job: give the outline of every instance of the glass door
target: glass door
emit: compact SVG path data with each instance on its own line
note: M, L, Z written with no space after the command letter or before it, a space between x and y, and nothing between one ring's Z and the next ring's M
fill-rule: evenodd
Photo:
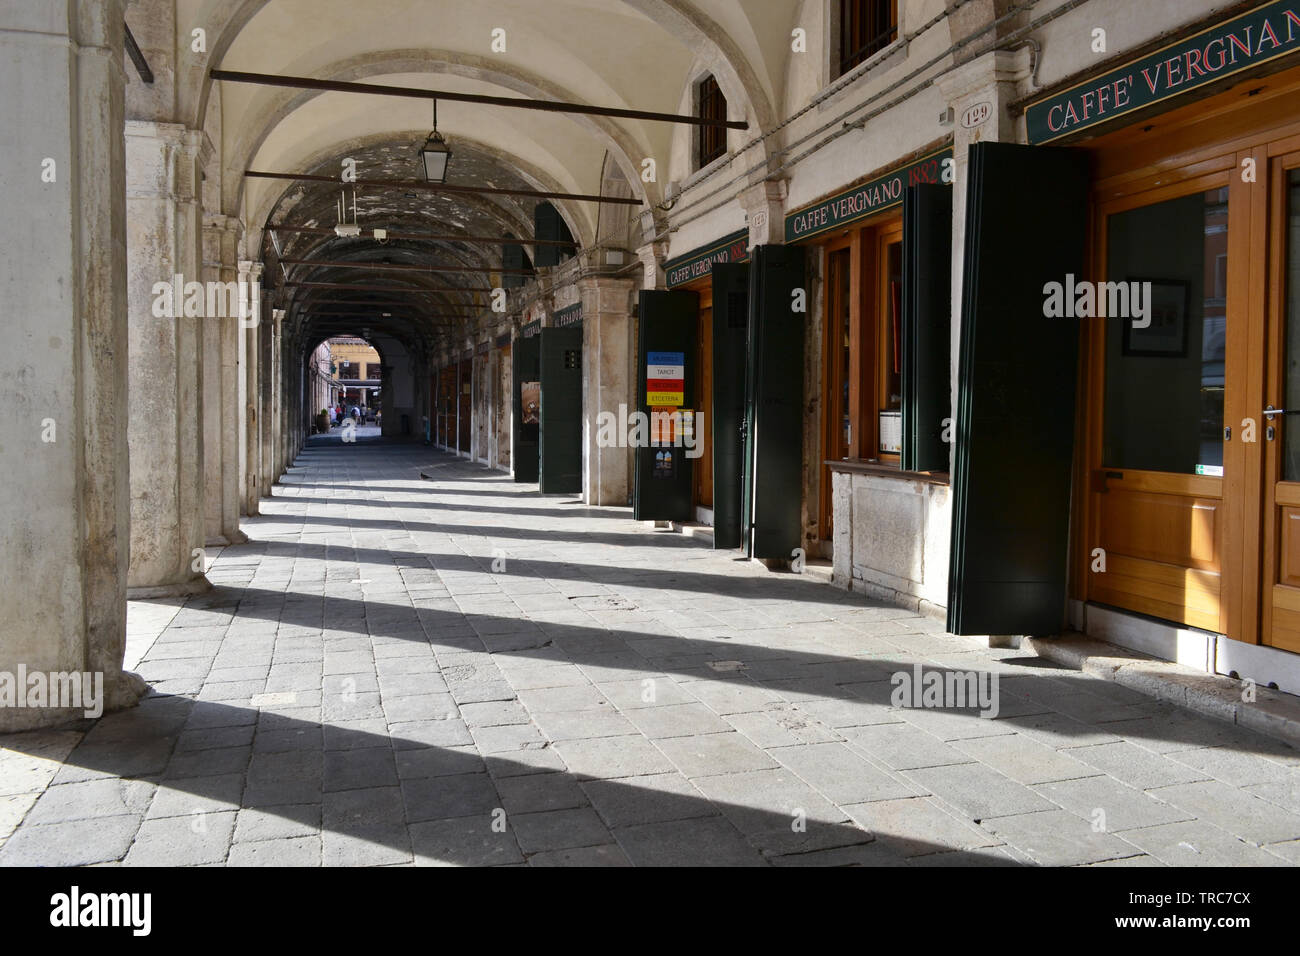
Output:
M1264 473L1263 580L1261 640L1267 644L1300 653L1300 150L1276 157L1271 171L1269 292L1266 376L1264 407L1258 411Z
M1229 626L1223 576L1227 517L1225 489L1235 478L1235 459L1225 464L1225 449L1234 437L1224 404L1232 386L1226 360L1231 321L1228 296L1229 180L1222 174L1129 196L1101 206L1097 284L1064 292L1077 303L1080 321L1093 324L1092 404L1101 406L1100 421L1094 420L1091 472L1092 501L1087 584L1088 599L1221 633Z

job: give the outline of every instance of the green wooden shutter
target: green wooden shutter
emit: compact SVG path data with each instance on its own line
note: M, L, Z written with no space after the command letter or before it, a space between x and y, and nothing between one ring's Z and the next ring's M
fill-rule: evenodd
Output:
M534 235L535 239L572 242L573 238L562 217L552 204L544 201L536 206L534 212ZM557 265L574 254L574 248L551 245L537 245L534 260L537 267L544 267Z
M712 447L713 476L714 548L739 548L743 542L742 521L745 385L749 268L747 264L714 264L712 268L713 314L712 360L713 364L711 434L707 437Z
M537 482L539 477L539 424L524 424L524 412L522 400L524 383L540 381L540 338L536 335L516 338L512 352L512 373L513 444L511 458L515 482Z
M541 399L539 491L546 494L581 491L583 418L582 413L582 326L572 326L563 328L543 328L540 333L540 365Z
M528 281L528 276L516 270L532 269L532 265L522 244L511 243L503 246L502 257L502 270L511 270L502 274L502 288L520 288Z
M1088 156L1079 150L982 143L971 146L967 198L958 406L953 481L953 512L947 628L954 634L1052 634L1064 623L1079 334L1079 322L1044 317L1044 284L1084 274L1088 213Z
M951 258L952 189L948 186L924 184L905 189L903 211L902 394L902 442L901 466L905 471L946 472L949 468L949 447L943 436L945 420L951 416L950 364L951 306L950 284Z
M693 393L695 352L697 343L698 294L684 290L641 290L638 301L637 409L648 416L651 410L647 402L647 366L651 358L664 355L679 357L684 368L683 397L684 406ZM641 445L636 448L633 506L635 520L665 520L688 521L693 519L692 465L681 447L663 448Z
M802 545L803 372L807 313L793 311L794 291L805 289L805 252L800 246L764 245L755 248L750 269L748 343L744 516L748 555L753 558L791 560L793 550Z

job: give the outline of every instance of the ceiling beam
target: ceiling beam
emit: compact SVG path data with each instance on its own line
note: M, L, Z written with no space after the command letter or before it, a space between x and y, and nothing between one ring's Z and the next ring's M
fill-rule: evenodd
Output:
M282 257L278 260L283 264L312 266L327 268L350 268L377 271L405 271L443 273L497 273L505 275L534 275L536 271L529 269L508 269L491 266L483 267L450 266L354 261L339 261Z
M411 189L464 194L524 196L533 198L591 202L618 205L643 205L642 200L629 197L609 197L593 194L582 194L510 188L478 187L432 183L422 180L374 179L343 182L336 176L277 172L245 169L244 176L251 178L323 183L333 186L407 190Z
M552 246L576 248L578 244L574 241L556 240L544 240L532 238L500 237L406 233L386 231L386 239L404 241L437 241L479 244ZM315 227L288 225L273 225L267 227L270 231L303 233L319 235L336 235L334 227Z
M412 307L410 302L353 302L349 303L328 299L308 307L316 311L330 311L353 312L363 309L373 309L397 311L408 310ZM456 306L441 306L439 310L449 314L454 314L462 309L467 310L462 314L475 315L484 310L488 307Z
M492 292L492 286L436 286L397 288L386 286L319 281L287 281L281 284L286 287L332 288L356 291L366 291L405 295L410 294L421 295L445 292Z
M317 79L298 76L215 69L209 70L212 79L248 84L325 91L435 100L456 101L520 109L622 118L742 130L750 128L745 121L717 120L688 115L605 107L561 101L440 91L421 88Z

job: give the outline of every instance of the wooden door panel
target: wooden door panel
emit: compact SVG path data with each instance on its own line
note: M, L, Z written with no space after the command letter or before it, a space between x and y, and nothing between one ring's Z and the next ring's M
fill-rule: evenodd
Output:
M1300 592L1289 586L1281 584L1274 586L1271 597L1271 627L1268 644L1289 651L1300 652Z
M1202 570L1219 571L1222 534L1219 516L1222 502L1205 498L1186 498L1144 493L1129 493L1111 488L1101 499L1102 530L1101 545L1107 555L1120 554Z
M1167 620L1211 630L1218 630L1222 611L1222 582L1220 573L1192 569L1175 565L1108 553L1106 571L1093 574L1089 597L1094 601L1126 608Z

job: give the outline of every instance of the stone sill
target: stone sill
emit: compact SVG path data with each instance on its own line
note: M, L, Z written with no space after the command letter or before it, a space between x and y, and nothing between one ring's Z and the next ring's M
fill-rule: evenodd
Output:
M830 468L832 472L896 478L933 484L948 485L950 481L949 474L940 472L926 473L904 471L897 466L871 460L851 459L827 460L823 463Z

